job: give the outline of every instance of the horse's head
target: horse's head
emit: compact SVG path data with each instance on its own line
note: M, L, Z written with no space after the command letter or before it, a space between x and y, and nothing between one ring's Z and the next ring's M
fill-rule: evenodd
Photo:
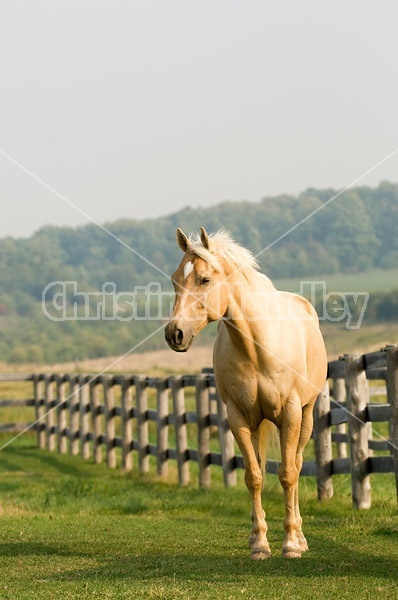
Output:
M176 296L172 316L165 330L165 338L171 349L180 352L188 351L196 334L204 328L207 324L220 318L226 313L228 301L228 292L227 285L222 284L225 278L222 262L213 254L212 241L202 227L199 240L193 243L184 233L181 229L177 229L177 244L185 254L179 266L171 277Z

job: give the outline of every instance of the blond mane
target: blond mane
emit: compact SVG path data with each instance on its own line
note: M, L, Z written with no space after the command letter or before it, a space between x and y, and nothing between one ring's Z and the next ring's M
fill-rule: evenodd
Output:
M210 250L206 249L202 244L199 233L192 235L189 237L190 246L189 250L196 255L201 258L217 271L221 271L221 265L219 259L223 259L240 271L247 277L252 276L257 273L259 266L255 258L252 253L235 242L230 233L222 229L213 234L209 234Z

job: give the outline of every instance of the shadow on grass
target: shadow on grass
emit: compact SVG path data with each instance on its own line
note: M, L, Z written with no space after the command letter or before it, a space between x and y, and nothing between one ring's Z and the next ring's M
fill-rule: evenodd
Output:
M61 459L58 459L58 455L54 454L50 454L46 452L40 453L36 451L29 452L24 449L21 452L21 456L34 459L36 461L40 461L45 467L49 467L55 470L60 473L76 477L82 477L86 476L82 469L77 468L69 463L65 463L65 455L61 455Z
M250 577L299 578L365 578L370 580L383 578L387 581L397 582L398 559L394 557L371 557L366 553L353 552L349 548L342 546L331 555L315 556L306 555L300 560L287 560L278 555L266 561L251 561L248 554L244 556L188 555L141 554L120 556L102 561L93 569L74 569L51 575L53 580L82 580L87 582L93 579L105 582L127 579L144 582L170 579L195 581L202 583L210 581L221 581L232 584L244 584Z
M77 552L75 549L70 549L63 546L38 542L30 542L18 541L16 542L0 543L0 556L13 558L18 557L52 556L71 557L77 557L86 556L86 554Z

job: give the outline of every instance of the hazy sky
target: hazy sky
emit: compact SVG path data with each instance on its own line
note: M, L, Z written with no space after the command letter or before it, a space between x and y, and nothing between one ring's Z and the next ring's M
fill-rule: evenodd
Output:
M230 0L33 1L3 0L0 4L0 199L1 205L0 236L27 236L44 224L73 225L89 222L87 217L41 184L39 179L96 221L104 222L123 217L140 219L170 213L187 206L208 206L227 200L259 201L263 196L304 191L307 187L340 188L352 182L398 148L398 3L394 1L302 1ZM376 186L382 179L398 182L398 153L357 183Z

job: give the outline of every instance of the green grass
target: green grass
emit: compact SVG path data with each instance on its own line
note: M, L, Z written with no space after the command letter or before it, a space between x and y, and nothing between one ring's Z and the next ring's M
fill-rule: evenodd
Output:
M329 360L333 360L347 353L364 353L378 350L388 344L398 344L398 322L381 322L372 324L368 324L357 329L347 329L343 323L329 323L325 321L321 323L321 328L328 354Z
M362 273L332 274L317 276L310 278L300 278L304 281L311 279L315 281L325 281L327 293L331 291L336 292L354 291L381 292L396 289L398 278L398 268L384 270L376 269ZM275 285L279 289L298 293L300 290L300 279L296 278L274 280Z
M20 599L73 598L254 598L365 598L398 596L398 514L393 474L372 475L372 509L361 512L352 510L350 480L348 476L334 476L335 498L321 505L316 499L316 484L313 478L301 478L301 505L310 552L297 561L282 560L281 555L283 536L283 497L276 476L267 476L264 500L273 555L271 561L250 562L247 542L250 526L250 500L243 482L243 471L238 471L238 487L227 490L223 486L221 468L212 466L212 485L210 490L200 490L195 483L185 488L178 488L176 464L171 460L168 480L163 481L155 476L155 460L151 456L150 475L137 474L137 456L134 452L135 472L128 474L73 457L40 451L36 448L34 435L28 432L0 452L0 598ZM0 397L31 397L30 384L4 384ZM21 421L18 412L32 409L3 408L0 415ZM187 392L187 409L194 410L194 397ZM191 465L192 482L197 482L197 465ZM196 428L191 426L191 444L195 447ZM0 448L9 438L3 435L0 439ZM150 394L150 406L154 405L154 393ZM309 443L308 458L312 458L312 447Z
M324 504L317 503L315 481L311 478L301 479L301 504L310 551L300 560L289 561L280 557L283 535L283 500L277 477L268 476L264 498L273 558L267 562L250 561L247 541L250 525L250 506L248 494L241 480L236 488L224 489L219 468L215 467L211 490L200 490L195 484L181 489L172 481L160 481L154 474L154 462L149 475L127 474L72 457L37 450L32 435L26 434L0 452L1 531L0 552L0 598L20 599L131 598L193 599L236 598L351 598L396 597L398 593L398 516L393 475L372 476L373 505L369 511L354 511L351 506L349 477L335 477L335 498Z

